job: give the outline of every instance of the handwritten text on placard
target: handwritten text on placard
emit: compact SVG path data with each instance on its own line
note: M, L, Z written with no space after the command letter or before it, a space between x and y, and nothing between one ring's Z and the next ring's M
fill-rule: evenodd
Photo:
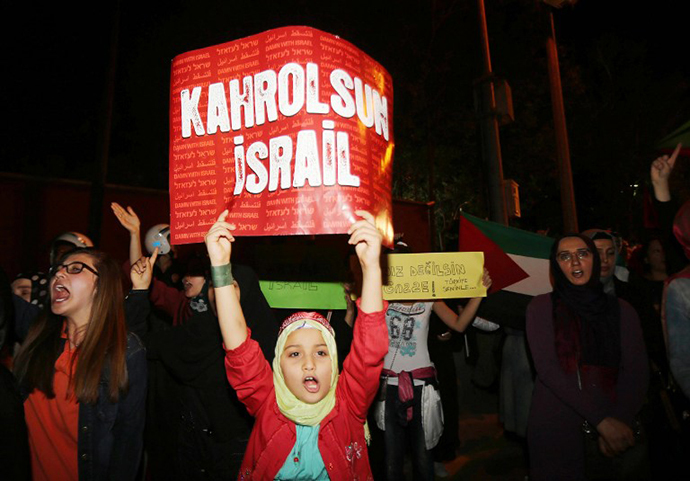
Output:
M484 259L482 252L456 252L453 253L393 254L388 255L388 284L383 287L384 299L389 300L410 300L482 297L486 296L486 289L482 284L483 265Z

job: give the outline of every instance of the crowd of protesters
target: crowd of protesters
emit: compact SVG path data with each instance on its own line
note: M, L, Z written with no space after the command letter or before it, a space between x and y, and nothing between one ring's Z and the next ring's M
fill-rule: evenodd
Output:
M129 257L122 265L95 248L87 236L76 232L63 233L52 242L49 272L21 272L11 282L2 271L0 322L0 464L7 479L61 480L80 479L376 479L401 480L409 470L416 481L435 478L434 461L453 459L458 447L456 377L452 359L441 354L450 330L464 332L470 325L490 331L500 326L475 317L482 299L470 299L464 307L449 308L443 301L385 302L382 297L382 239L371 214L360 210L348 233L356 282L344 286L348 309L340 314L296 311L282 321L265 299L253 268L233 262L234 227L223 212L205 236L205 250L181 263L165 223L153 226L143 235L135 208L112 204L113 214L130 235ZM681 146L670 156L659 157L651 166L651 178L660 224L629 257L617 235L602 228L568 234L554 241L549 261L553 292L535 297L524 314L527 351L535 387L519 436L527 438L531 479L584 480L600 474L611 479L645 479L676 472L689 448L690 342L690 202L680 205L669 190L669 180ZM444 329L430 335L431 315L439 318ZM402 240L392 252L411 252ZM485 269L482 283L489 288L492 279Z

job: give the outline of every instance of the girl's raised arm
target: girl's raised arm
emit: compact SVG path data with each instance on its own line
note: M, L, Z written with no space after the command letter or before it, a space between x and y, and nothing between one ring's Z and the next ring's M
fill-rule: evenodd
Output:
M434 311L448 327L459 332L463 332L474 318L481 302L483 298L471 298L464 309L460 308L460 313L456 314L442 301L436 301L433 306ZM482 283L488 290L492 283L488 270L485 268L483 272Z
M383 310L382 285L382 275L380 265L380 259L382 236L375 224L373 215L366 211L356 211L355 213L364 219L354 222L348 231L350 238L348 243L354 246L359 259L363 274L362 292L360 308L367 313L377 312Z
M209 255L211 266L211 271L219 322L225 348L231 350L240 346L247 339L247 325L240 304L239 297L233 280L230 261L232 244L234 238L231 232L235 226L224 221L229 213L226 209L218 218L216 222L209 230L205 237L205 242Z

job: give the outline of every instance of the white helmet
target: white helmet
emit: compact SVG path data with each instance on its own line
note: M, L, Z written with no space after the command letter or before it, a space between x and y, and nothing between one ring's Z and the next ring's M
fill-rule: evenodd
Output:
M94 247L94 245L90 238L87 236L78 232L65 232L56 237L53 241L64 241L69 242L75 245L75 247L81 248L90 247Z
M149 254L152 254L155 248L158 247L160 255L164 255L169 253L171 249L170 238L170 226L167 224L157 224L150 228L145 235L145 246Z
M57 248L59 245L72 244L76 248L94 247L93 243L89 237L81 233L72 231L73 232L65 232L56 237L51 243L50 261L52 266L57 260L58 255Z

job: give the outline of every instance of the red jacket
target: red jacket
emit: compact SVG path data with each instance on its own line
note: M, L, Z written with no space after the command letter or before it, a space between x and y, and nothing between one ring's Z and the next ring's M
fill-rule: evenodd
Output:
M360 311L355 323L352 346L338 381L335 407L321 422L319 432L319 449L329 476L331 480L372 480L363 427L368 409L378 391L379 379L384 357L388 351L388 333L385 321L386 305L381 312L367 314ZM236 349L227 351L225 363L228 380L236 391L239 398L256 419L238 478L240 480L273 480L283 465L296 440L295 424L280 413L275 396L272 370L262 354L257 342L248 337L246 341Z
M154 306L172 317L174 326L184 324L192 314L190 307L190 299L185 296L184 292L172 287L157 279L153 278L151 282L149 299Z
M192 313L189 306L190 300L185 296L184 292L176 288L169 286L153 276L149 292L150 302L158 309L164 312L172 318L174 327L186 322ZM131 267L131 263L127 260L122 264L122 271L126 280L123 284L126 293L132 286L129 280Z

